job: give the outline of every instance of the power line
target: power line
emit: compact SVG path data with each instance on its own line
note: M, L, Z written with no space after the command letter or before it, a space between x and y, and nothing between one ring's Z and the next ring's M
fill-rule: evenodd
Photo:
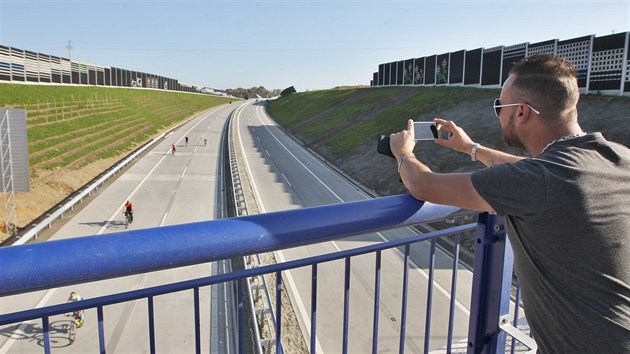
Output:
M71 46L71 42L72 41L68 40L68 45L66 47L68 50L68 59L70 62L71 58L71 50L74 48Z

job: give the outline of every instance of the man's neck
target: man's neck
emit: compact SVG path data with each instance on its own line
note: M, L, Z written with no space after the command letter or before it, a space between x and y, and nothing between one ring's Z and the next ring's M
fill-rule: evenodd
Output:
M583 131L580 126L576 123L572 124L559 128L547 131L547 134L541 135L540 138L535 140L529 150L531 154L535 157L541 154L548 147L555 142L564 138L576 136L584 132Z

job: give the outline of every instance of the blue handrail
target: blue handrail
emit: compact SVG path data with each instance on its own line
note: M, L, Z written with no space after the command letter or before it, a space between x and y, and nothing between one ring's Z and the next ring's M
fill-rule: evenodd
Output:
M162 227L8 247L0 249L0 296L4 296L68 285L208 262L235 257L316 243L334 239L398 227L409 226L446 217L458 212L459 208L432 204L419 201L407 194L368 200L218 220ZM69 275L66 270L71 268L77 270Z
M407 194L368 200L249 216L55 241L2 248L0 254L0 296L4 296L67 285L184 266L305 245L361 234L414 225L457 215L464 211L457 208L421 202ZM41 318L46 352L50 350L49 335L49 316L79 309L96 308L98 315L100 348L104 353L103 306L144 298L148 299L150 348L155 353L153 298L162 294L193 289L195 297L195 315L199 316L199 287L237 280L238 305L242 307L242 282L245 277L276 273L276 298L281 295L281 271L309 265L313 267L312 281L316 290L317 263L345 259L343 351L348 350L348 313L349 269L351 257L376 252L373 353L377 351L381 250L396 247L405 247L404 273L408 271L409 245L422 240L431 240L431 246L424 351L428 353L431 328L431 315L436 238L477 229L471 310L467 348L470 353L501 353L505 345L505 335L498 327L498 318L503 317L508 309L512 262L503 219L486 213L481 215L479 224L464 225L404 239L256 268L94 298L75 303L62 304L0 315L0 323L6 324ZM399 351L404 352L407 282L404 274ZM455 297L451 296L447 350L451 347ZM312 294L311 352L316 352L314 346L316 297ZM201 336L197 327L195 336L197 352L200 347ZM278 330L276 341L276 352L283 352ZM457 272L453 272L451 295L455 290ZM243 329L243 312L239 312L238 328ZM82 264L69 273L63 270L76 263ZM280 321L281 314L278 306L275 321ZM457 269L457 251L452 269Z

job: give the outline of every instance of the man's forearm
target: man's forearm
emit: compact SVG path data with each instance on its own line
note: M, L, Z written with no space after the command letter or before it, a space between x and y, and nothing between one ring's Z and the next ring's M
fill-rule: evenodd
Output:
M477 144L476 150L471 145L471 148L468 153L473 160L477 160L488 166L499 164L508 163L514 163L519 161L523 159L523 157L518 156L510 154L496 150L488 148L484 146Z
M470 173L452 173L442 174L432 172L430 168L416 158L409 155L404 155L409 157L403 160L399 165L399 171L401 179L407 188L410 194L417 199L427 201L438 204L451 205L472 210L481 211L492 211L492 207L477 193L472 184L471 180Z

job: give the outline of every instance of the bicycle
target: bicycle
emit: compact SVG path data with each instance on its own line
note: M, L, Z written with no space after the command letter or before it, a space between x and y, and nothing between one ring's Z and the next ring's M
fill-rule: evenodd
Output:
M69 344L72 344L76 339L77 333L77 329L81 327L83 325L83 321L80 315L76 312L72 312L74 313L65 314L66 318L72 316L73 318L70 322L70 323L66 328L68 334Z
M133 214L131 212L127 211L124 212L125 216L125 222L126 220L125 228L128 228L129 224L131 224L133 220Z

